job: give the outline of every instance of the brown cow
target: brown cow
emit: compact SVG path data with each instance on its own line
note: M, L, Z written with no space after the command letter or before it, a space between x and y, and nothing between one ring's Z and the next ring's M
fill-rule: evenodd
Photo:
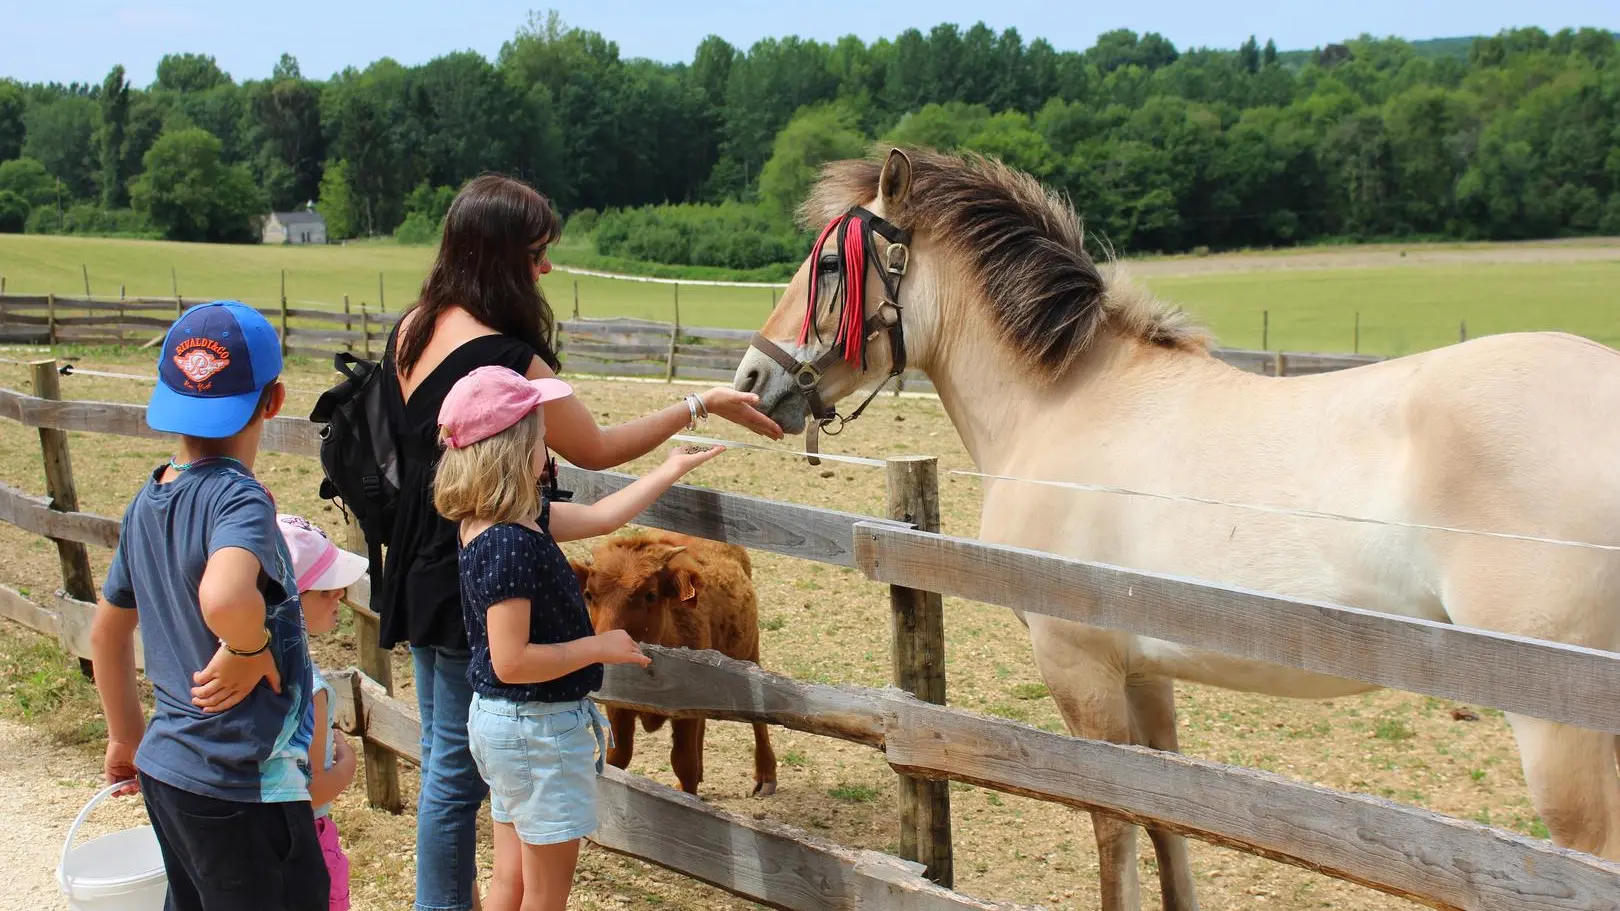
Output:
M757 604L748 552L740 547L657 530L608 538L596 544L590 562L571 561L582 585L596 633L622 628L637 642L719 652L731 658L759 663L759 638ZM673 719L671 763L683 791L695 795L703 774L704 719ZM605 761L622 770L632 758L635 722L639 714L644 731L655 732L668 717L609 705L607 709L615 743ZM755 724L755 796L768 796L776 791L776 762L766 724Z

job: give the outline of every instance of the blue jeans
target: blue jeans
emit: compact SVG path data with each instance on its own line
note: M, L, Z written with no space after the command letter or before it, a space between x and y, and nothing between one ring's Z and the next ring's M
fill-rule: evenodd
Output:
M411 647L421 722L421 768L417 826L417 858L416 911L470 911L474 892L477 812L489 790L476 767L469 748L468 718L473 692L467 678L469 652L433 647Z

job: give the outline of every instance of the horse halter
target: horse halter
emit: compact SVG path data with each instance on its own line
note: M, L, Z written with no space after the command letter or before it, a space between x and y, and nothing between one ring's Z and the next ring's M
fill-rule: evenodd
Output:
M836 232L839 270L837 288L844 290L829 306L840 307L837 331L831 345L813 360L798 360L760 332L750 343L787 371L803 394L816 421L809 428L806 451L815 452L814 433L821 428L836 436L848 422L855 421L886 384L906 369L906 352L898 290L908 267L910 234L866 209L856 205L827 225L818 238L810 256L817 257L827 239ZM820 387L827 371L841 359L864 371L866 367L866 343L887 331L891 349L891 372L854 411L843 417L821 399ZM865 318L865 277L868 263L878 263L873 241L874 232L889 241L878 274L886 295L870 319ZM812 331L821 342L816 316L821 268L818 261L812 268L805 316L798 339L800 347L807 345Z

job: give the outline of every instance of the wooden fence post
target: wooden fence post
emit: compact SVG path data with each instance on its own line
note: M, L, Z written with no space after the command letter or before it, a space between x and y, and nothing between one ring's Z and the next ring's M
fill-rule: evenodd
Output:
M944 632L942 597L936 593L896 586L889 587L892 617L894 684L922 700L941 705L946 703ZM925 864L927 878L949 889L954 879L951 833L949 782L899 776L900 809L900 857ZM930 456L892 458L886 461L888 514L891 518L915 524L919 530L938 534L941 528L938 495L937 460Z
M171 265L171 286L175 301L175 315L177 320L183 313L183 301L178 289L177 274L174 268Z
M344 315L345 313L344 328L345 332L353 331L353 325L351 317L351 308L349 295L344 293L343 298ZM352 341L348 341L345 346L347 350L352 352L354 346Z
M66 432L59 430L40 427L39 434L43 456L47 490L53 510L75 513L79 509ZM91 603L96 602L96 592L85 544L53 538L57 546L62 573L64 590L69 597ZM56 359L31 362L32 384L35 395L43 399L55 400L60 398L59 378ZM80 658L80 667L86 677L93 679L92 662L86 658Z
M677 282L674 286L674 324L672 328L667 356L666 377L666 382L672 382L675 372L675 361L678 339L680 332L679 295L679 286Z
M369 331L369 325L367 305L362 301L360 309L360 324L362 337L363 355L368 360L372 358Z
M48 320L48 343L53 346L57 344L56 308L55 304L56 300L54 293L48 293L47 298Z
M1269 350L1269 310L1263 310L1262 329L1262 350Z
M1353 350L1353 354L1359 354L1360 326L1360 313L1356 310L1354 325Z
M1273 374L1276 378L1286 376L1287 365L1286 356L1283 352L1279 351L1275 353L1273 360Z
M1459 343L1468 341L1468 335L1466 321L1464 320L1460 322L1459 331Z
M365 740L363 753L368 803L373 807L397 814L404 808L400 790L398 760L396 756L374 741ZM369 606L364 610L354 609L354 633L362 671L382 686L392 696L391 652L379 647L380 629L377 615ZM347 549L358 554L368 554L366 539L357 522L351 519L347 528ZM371 580L373 597L380 586L380 580Z
M577 279L573 281L573 318L577 321L580 317L579 283Z
M289 354L288 327L288 306L285 288L285 270L281 270L280 313L281 339L281 351L284 358Z
M384 293L384 274L379 271L379 313L385 313L386 309Z

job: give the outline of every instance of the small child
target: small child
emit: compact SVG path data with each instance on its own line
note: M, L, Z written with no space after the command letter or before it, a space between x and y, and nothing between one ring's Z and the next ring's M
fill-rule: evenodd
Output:
M620 491L592 505L548 502L538 484L548 464L543 403L572 395L570 386L555 378L529 380L506 367L487 366L472 370L447 393L438 419L444 452L434 482L434 505L447 520L459 522L461 593L471 657L467 676L474 692L468 723L471 755L490 789L495 833L494 871L486 908L492 911L565 908L582 838L597 829L597 778L604 766L603 719L588 695L602 686L604 663L632 663L645 667L651 661L622 629L595 635L578 580L558 542L607 534L630 521L687 472L723 451L723 446L696 453L676 448L662 466Z
M309 801L308 753L313 732L312 664L288 551L277 529L274 502L252 472L264 428L284 404L280 342L265 317L243 303L224 301L199 305L183 312L166 333L145 420L152 429L178 435L175 454L146 477L124 513L118 545L107 573L91 630L95 678L109 730L104 770L109 783L135 779L154 828L167 873L167 911L328 911L329 884ZM136 689L134 638L138 623L157 707L148 725Z
M329 813L331 801L349 786L356 772L356 755L339 729L334 726L337 696L318 668L313 668L315 725L309 752L311 779L309 789L316 829L330 876L330 911L349 910L349 864ZM328 633L337 627L340 604L348 588L368 572L367 558L337 548L319 528L298 515L278 515L278 525L292 557L292 564L307 629L311 636Z

